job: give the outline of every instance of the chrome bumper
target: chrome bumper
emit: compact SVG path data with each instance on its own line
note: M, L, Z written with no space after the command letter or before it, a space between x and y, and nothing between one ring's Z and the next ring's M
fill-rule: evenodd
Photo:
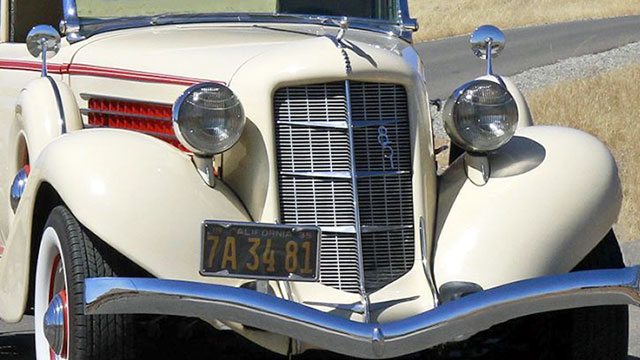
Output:
M447 342L463 340L476 333L508 320L536 313L589 306L630 304L640 306L639 267L621 269L585 271L521 281L467 296L414 316L398 321L380 324L355 322L286 300L244 289L190 282L142 278L95 278L85 280L85 314L161 314L196 317L206 320L232 321L297 339L337 353L363 358L388 358L412 353Z

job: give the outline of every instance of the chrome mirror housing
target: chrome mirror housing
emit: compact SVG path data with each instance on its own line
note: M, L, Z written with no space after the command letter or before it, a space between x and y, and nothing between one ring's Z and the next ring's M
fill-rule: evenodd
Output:
M503 32L498 28L492 25L484 25L475 29L471 36L470 42L472 50L477 57L487 60L487 68L486 75L493 75L492 62L492 58L496 56L504 49L505 43L505 37Z
M43 64L42 75L46 77L46 62L47 58L54 57L59 52L61 39L60 34L52 26L46 25L38 25L31 29L27 36L26 43L29 53L34 57L39 59L42 58Z
M499 28L492 25L484 25L475 29L471 35L470 44L471 42L471 49L476 56L482 59L487 59L488 49L491 49L491 55L494 57L498 56L505 47L505 35Z
M29 53L34 57L39 59L46 50L46 57L54 57L59 51L61 38L59 34L52 26L46 25L37 25L29 32L26 41L27 46Z

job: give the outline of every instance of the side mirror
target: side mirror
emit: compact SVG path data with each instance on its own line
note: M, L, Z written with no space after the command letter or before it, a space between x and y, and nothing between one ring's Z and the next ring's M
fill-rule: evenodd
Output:
M32 56L36 58L42 58L43 63L42 76L47 76L46 67L46 61L48 57L53 57L60 51L60 46L61 38L57 30L55 30L52 26L46 25L37 25L29 31L26 41L27 49Z
M470 42L472 51L477 57L487 60L487 75L493 75L492 64L492 58L498 56L505 47L505 35L500 29L492 25L484 25L475 29L471 35Z

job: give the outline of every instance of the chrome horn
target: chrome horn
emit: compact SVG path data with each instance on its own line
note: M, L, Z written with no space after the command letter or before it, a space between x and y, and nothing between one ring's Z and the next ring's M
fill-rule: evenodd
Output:
M42 57L42 75L43 77L47 76L47 66L46 68L47 57L54 57L59 52L61 39L59 33L52 26L46 25L38 25L33 27L28 34L26 41L27 48L29 52L33 57L38 58Z
M472 34L470 40L472 50L477 57L487 60L487 75L493 75L492 61L493 57L497 57L504 48L505 46L505 35L500 29L492 25L484 25L475 29Z

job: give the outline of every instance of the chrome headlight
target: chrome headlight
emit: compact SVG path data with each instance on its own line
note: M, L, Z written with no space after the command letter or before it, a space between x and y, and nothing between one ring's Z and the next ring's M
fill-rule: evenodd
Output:
M454 142L463 149L473 152L487 152L495 150L506 144L513 136L517 128L518 122L518 110L515 100L505 87L497 83L487 80L476 80L464 85L455 91L445 105L443 116L446 131Z
M245 123L245 115L243 107L236 95L227 87L221 84L213 83L202 83L193 86L186 90L177 100L173 108L173 124L174 130L179 140L186 148L198 155L209 156L221 153L232 147L239 139L244 129Z

